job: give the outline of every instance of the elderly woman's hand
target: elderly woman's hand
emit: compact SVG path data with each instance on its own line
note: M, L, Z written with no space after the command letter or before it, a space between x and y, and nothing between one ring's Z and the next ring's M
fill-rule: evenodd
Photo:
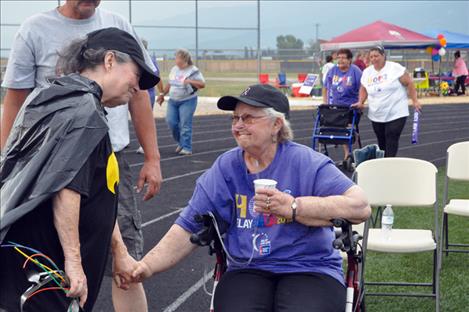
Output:
M137 263L134 270L131 275L132 279L132 282L137 283L142 282L146 279L150 277L152 275L151 268L142 260L141 260L137 262Z
M259 213L263 213L272 214L276 216L288 219L292 219L292 211L291 206L295 198L289 194L280 191L276 189L260 189L256 191L256 195L254 196L255 204L254 210Z
M129 255L127 251L117 254L113 253L113 277L117 287L125 290L129 290L129 283L132 282L132 274L137 267L137 261Z

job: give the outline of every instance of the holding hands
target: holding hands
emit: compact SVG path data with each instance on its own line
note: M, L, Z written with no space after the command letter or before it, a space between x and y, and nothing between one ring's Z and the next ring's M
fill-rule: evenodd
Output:
M142 260L142 261L137 262L131 275L132 279L132 282L138 283L150 277L152 274L151 270L147 264Z
M114 281L118 287L124 290L128 290L129 284L134 282L132 278L132 273L137 266L137 261L131 256L126 252L119 255L113 255L113 277Z

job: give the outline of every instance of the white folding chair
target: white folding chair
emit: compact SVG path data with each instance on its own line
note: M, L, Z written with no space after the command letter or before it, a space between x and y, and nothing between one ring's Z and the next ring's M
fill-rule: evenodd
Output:
M449 252L469 253L468 244L449 243L448 234L449 230L448 225L448 217L450 214L456 216L469 217L469 199L452 199L448 201L448 189L450 180L455 181L469 181L469 141L454 144L449 147L447 151L447 161L444 196L443 220L441 240L441 244L444 244L444 248L440 248L441 253L445 252L447 256ZM453 246L453 250L449 248Z
M419 292L389 293L379 292L375 293L369 292L365 289L365 296L398 296L421 297L431 297L435 299L436 311L439 311L439 265L438 240L437 236L438 230L438 207L436 187L436 180L437 168L432 164L426 161L408 158L381 158L364 162L357 167L357 184L366 192L370 206L384 206L389 203L397 210L404 207L433 206L434 232L430 229L401 229L393 228L389 239L385 239L380 229L369 228L369 219L365 224L363 244L365 253L370 250L387 253L411 253L433 251L433 276L432 283L386 282L367 282L365 276L365 285L382 286L392 286L431 287L431 292Z

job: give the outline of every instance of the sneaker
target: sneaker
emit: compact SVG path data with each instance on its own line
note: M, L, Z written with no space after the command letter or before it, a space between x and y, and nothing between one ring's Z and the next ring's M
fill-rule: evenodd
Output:
M184 149L181 149L179 153L179 155L185 156L192 155L192 152L188 150Z
M178 145L176 149L175 148L175 153L180 153L182 149L182 147Z
M136 153L140 154L144 154L144 152L143 147L140 146L136 151Z

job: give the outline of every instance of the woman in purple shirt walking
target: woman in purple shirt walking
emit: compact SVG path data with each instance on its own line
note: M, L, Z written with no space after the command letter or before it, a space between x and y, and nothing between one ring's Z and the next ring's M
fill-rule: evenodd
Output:
M337 59L338 61L337 66L333 67L328 73L326 77L323 89L323 103L326 104L340 105L349 107L358 101L359 95L360 83L362 72L357 66L352 63L353 53L348 49L340 49L337 53ZM348 147L345 143L343 146L344 154L344 162L349 156L349 151ZM359 123L361 114L357 114L358 117L356 123Z

